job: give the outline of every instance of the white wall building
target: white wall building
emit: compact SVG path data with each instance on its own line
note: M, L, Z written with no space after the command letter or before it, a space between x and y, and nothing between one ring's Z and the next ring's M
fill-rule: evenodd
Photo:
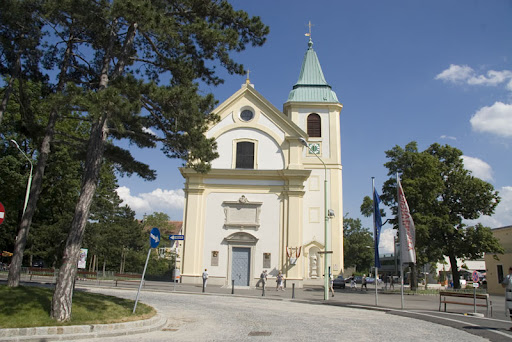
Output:
M219 158L213 161L211 171L205 175L188 168L179 169L185 179L184 240L181 268L182 282L200 284L203 270L208 269L210 284L230 285L233 279L238 286L255 286L262 270L266 269L273 277L281 270L287 279L300 287L305 283L323 283L324 250L333 252L327 254L329 268L335 275L343 271L342 171L340 151L340 114L342 105L326 81L310 39L303 62L298 82L294 85L281 112L256 91L249 81L214 110L220 117L220 121L210 127L206 135L217 140ZM336 217L326 219L326 209L332 209ZM324 226L327 219L327 246L325 246ZM313 153L304 146L301 140L306 140ZM324 191L324 180L328 191Z

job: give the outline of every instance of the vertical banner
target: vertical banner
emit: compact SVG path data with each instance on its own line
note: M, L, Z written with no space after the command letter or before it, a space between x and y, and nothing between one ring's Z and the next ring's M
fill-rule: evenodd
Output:
M408 204L405 197L400 181L397 174L398 207L398 216L400 240L401 258L402 264L407 263L416 263L415 242L415 228L412 216L411 216Z
M88 255L88 249L82 248L81 247L78 263L78 269L85 269L86 267L87 253Z
M379 253L379 247L380 237L382 225L382 220L380 212L379 204L381 201L376 189L374 188L373 200L374 208L374 247L375 267L381 268Z

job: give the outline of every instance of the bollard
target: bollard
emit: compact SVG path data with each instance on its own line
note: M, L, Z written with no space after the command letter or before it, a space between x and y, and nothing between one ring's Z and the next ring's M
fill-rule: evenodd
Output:
M233 279L232 282L232 290L231 294L234 294L234 285L235 281Z
M202 292L204 293L205 291L205 281L203 278Z
M292 283L292 299L296 298L295 297L295 283Z
M262 296L265 296L265 287L266 287L264 283L263 282L262 292Z

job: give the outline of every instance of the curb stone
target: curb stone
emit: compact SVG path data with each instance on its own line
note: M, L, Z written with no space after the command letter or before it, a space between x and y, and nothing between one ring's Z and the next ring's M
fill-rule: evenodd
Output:
M23 328L0 329L0 342L11 342L20 341L29 342L75 340L102 337L121 336L148 332L158 330L167 324L167 318L166 318L157 313L156 315L149 319L137 321L129 322L106 324L81 325Z

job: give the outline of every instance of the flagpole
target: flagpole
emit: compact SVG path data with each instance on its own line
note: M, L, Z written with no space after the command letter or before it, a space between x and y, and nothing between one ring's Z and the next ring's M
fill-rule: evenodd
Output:
M377 238L376 217L375 211L376 205L376 203L373 203L373 217L374 239L374 262L377 261L378 255L375 255L378 253L377 246ZM378 306L378 291L377 286L378 278L377 280L378 274L378 270L377 263L375 263L375 278L374 276L375 282L375 305ZM374 179L376 178L372 177L372 195L373 201L376 201L375 190Z
M404 283L403 270L403 266L402 239L400 235L400 267L401 288L401 308L403 311L404 307ZM397 185L397 204L398 208L397 215L400 215L399 210L400 210L399 203L399 175L397 171L396 175ZM399 228L399 234L403 234L401 233Z

